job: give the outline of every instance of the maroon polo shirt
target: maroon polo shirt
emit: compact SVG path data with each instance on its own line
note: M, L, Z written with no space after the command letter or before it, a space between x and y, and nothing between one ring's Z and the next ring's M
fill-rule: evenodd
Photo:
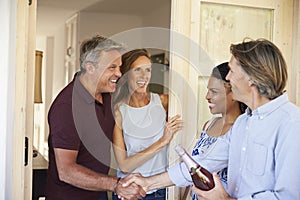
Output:
M79 80L78 75L75 75L71 83L62 90L54 101L48 113L48 120L50 132L48 140L49 150L49 164L46 189L46 198L50 200L57 200L61 199L68 200L70 199L75 200L107 200L107 193L98 191L90 191L78 188L69 184L59 180L55 159L54 148L59 148L78 151L76 162L81 165L98 173L104 174L108 174L110 162L110 150L114 125L114 119L111 107L111 95L107 93L103 93L103 104L97 102L83 86Z

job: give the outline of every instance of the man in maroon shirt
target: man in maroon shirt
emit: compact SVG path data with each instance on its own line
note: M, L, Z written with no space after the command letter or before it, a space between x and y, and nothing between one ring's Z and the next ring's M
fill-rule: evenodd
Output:
M116 177L108 176L110 160L110 148L114 124L114 119L111 108L111 98L110 93L115 91L116 82L122 75L120 71L122 46L109 39L100 36L96 36L82 43L80 51L80 72L76 73L73 80L58 95L52 105L49 112L48 117L50 132L48 140L49 146L49 164L46 191L46 199L51 200L83 200L107 200L107 191L112 191L117 192L119 196L125 197L127 199L137 199L146 195L140 186L134 185L124 188L122 186L123 180L118 181Z

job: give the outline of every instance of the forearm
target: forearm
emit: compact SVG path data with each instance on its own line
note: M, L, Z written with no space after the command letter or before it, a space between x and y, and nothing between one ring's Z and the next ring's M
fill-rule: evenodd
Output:
M142 151L139 152L131 156L126 156L123 158L119 158L117 157L118 164L121 171L125 173L128 173L132 171L143 164L150 159L166 146L167 144L160 140L157 141L150 146Z
M190 174L185 164L181 162L182 163L178 163L168 169L168 173L167 171L169 177L174 184L179 187L185 187L193 184L193 182Z
M152 190L156 189L165 188L171 186L175 185L174 184L169 177L168 173L166 172L163 173L149 177L148 179L147 177L148 189L148 190Z
M148 192L148 191L152 190L157 189L168 187L174 185L169 177L167 172L165 172L163 173L148 177L144 177L139 174L131 174L125 178L124 177L125 181L122 187L127 187L134 183L142 187L144 191Z
M117 179L116 177L112 177L102 174L97 173L89 169L77 164L74 164L69 166L64 169L59 170L59 176L60 180L82 189L96 191L113 191L114 185L116 183Z

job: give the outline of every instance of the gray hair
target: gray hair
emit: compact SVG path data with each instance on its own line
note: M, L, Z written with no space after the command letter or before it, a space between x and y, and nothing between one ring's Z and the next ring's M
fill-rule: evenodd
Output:
M109 51L116 50L120 52L121 53L126 49L123 45L116 42L110 39L106 38L102 36L97 35L92 38L86 40L81 44L80 49L80 69L81 73L85 73L86 71L86 67L85 67L87 63L92 63L94 67L98 66L99 61L101 56L102 51Z

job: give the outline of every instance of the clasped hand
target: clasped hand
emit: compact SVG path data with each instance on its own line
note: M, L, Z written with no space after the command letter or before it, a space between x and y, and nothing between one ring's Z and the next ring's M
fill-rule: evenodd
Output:
M128 176L120 180L117 187L116 191L119 198L119 199L124 200L132 200L139 199L146 196L146 193L148 190L147 182L145 177L138 173L134 173L136 174L131 174Z

